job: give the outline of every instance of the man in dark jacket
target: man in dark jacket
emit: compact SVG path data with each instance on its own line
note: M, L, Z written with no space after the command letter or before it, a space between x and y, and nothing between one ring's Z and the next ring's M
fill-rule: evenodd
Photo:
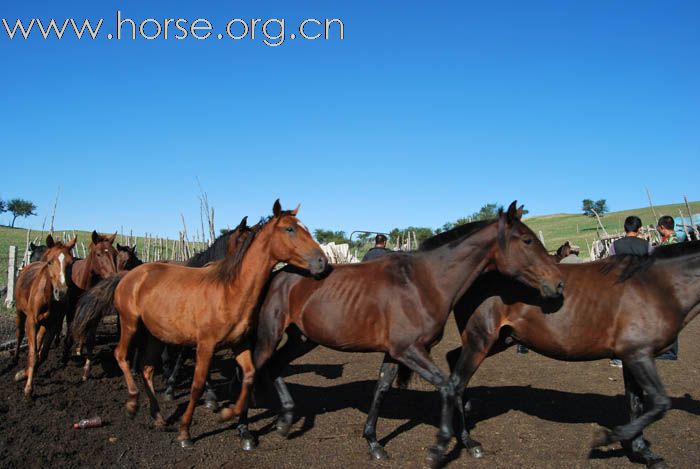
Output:
M384 255L392 251L386 248L387 237L382 234L378 234L375 238L375 246L368 251L363 258L362 261L366 261L371 260Z
M626 236L617 240L611 245L610 251L610 255L623 255L627 254L638 255L646 255L651 253L652 247L648 241L638 237L639 231L641 229L642 223L639 217L635 216L630 216L625 219L624 226Z

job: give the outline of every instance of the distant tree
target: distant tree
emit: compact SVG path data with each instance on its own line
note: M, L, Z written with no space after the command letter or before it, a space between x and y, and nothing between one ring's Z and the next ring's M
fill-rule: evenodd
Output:
M5 201L1 199L0 200L0 214L6 212L7 210L7 206Z
M7 211L11 212L13 216L11 227L14 227L14 224L17 217L27 217L31 215L37 215L34 212L37 208L35 204L29 201L22 199L15 198L11 200L7 203Z
M320 229L316 229L314 232L314 235L317 241L321 244L326 244L332 242L337 244L350 243L350 241L347 237L345 231L336 231Z
M494 203L488 203L481 207L479 211L474 213L471 217L471 221L476 221L487 220L491 219L496 218L499 208L498 204Z
M594 201L591 199L584 199L582 202L582 210L585 215L590 216L594 216L594 211L601 216L609 211L605 199L601 199Z

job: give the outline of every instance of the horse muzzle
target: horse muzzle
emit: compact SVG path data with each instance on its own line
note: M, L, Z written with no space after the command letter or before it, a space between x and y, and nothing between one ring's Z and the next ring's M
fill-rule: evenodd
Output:
M63 301L67 294L67 287L66 289L54 288L53 291L53 296L56 301Z
M558 298L563 296L564 290L564 281L560 281L554 285L548 282L542 284L540 290L541 295L546 298Z
M324 273L328 267L328 259L322 251L317 251L319 252L310 256L307 260L309 265L309 269L310 273L314 275L318 275Z

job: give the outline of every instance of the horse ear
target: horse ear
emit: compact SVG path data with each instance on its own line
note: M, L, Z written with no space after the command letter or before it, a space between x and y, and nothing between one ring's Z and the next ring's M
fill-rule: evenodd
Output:
M299 203L294 210L291 211L291 214L294 216L296 216L298 212L300 207L300 203Z
M122 251L125 250L118 242L116 246L116 247L118 251Z
M70 251L76 245L77 241L77 236L74 236L71 241L67 244L66 243L66 248Z
M52 248L53 247L55 243L53 238L51 234L49 234L46 239L46 245L48 248Z
M94 244L96 244L100 242L100 236L94 229L91 237L93 245Z
M516 213L518 221L519 220L521 219L524 211L524 205L520 205L517 210Z
M513 201L508 208L507 213L507 220L509 224L513 222L515 219L519 219L519 217L517 217L517 201Z
M30 242L30 246L29 246L32 251L36 250L37 246L32 242Z
M241 220L236 230L241 230L247 226L247 216L244 216Z
M115 241L117 234L116 230L115 233L107 238L106 240L111 244Z
M282 210L281 205L279 199L277 199L273 205L273 214L275 217L279 216Z

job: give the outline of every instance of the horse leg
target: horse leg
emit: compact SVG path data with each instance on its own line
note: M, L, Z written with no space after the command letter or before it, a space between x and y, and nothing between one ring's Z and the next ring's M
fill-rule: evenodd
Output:
M253 365L251 350L249 348L238 354L235 358L243 373L242 386L238 399L235 405L222 410L220 417L221 422L230 420L235 416L241 416L238 427L237 428L241 437L243 450L250 451L256 447L257 443L254 437L249 431L247 415L250 390L253 384L255 375L255 369Z
M398 364L392 360L385 354L384 360L381 366L378 379L375 387L373 400L366 421L363 432L363 436L368 442L370 455L377 460L387 459L388 455L382 446L377 440L376 433L376 426L381 404L385 394L390 388L395 378L398 371Z
M437 387L441 397L442 403L441 420L436 443L429 451L427 461L430 466L434 468L440 466L447 446L453 434L453 428L452 424L454 408L456 401L456 384L451 377L445 375L430 357L426 349L415 344L406 349L401 353L393 357L416 372L424 379Z
M142 377L146 388L146 392L149 399L151 416L154 420L154 424L156 428L163 428L166 424L165 420L161 415L158 401L156 395L153 381L154 369L158 362L163 349L166 346L160 341L151 335L145 345L144 351L142 354Z
M219 405L217 397L213 387L211 384L211 370L209 370L205 384L204 396L205 402L205 407L215 413L219 411Z
M75 313L75 307L68 307L65 313L66 329L66 334L64 338L63 362L64 366L67 365L71 355L71 351L74 343L73 338L71 332L72 328L72 324ZM59 335L63 324L63 320L61 320L59 324Z
M476 327L462 331L462 345L461 352L458 348L447 353L447 358L451 371L451 381L455 384L457 391L456 405L457 413L457 422L460 429L459 439L473 457L480 458L484 455L482 444L471 438L468 423L466 419L466 413L469 403L464 397L466 393L466 388L471 378L493 347L499 336L499 329L495 323L484 323ZM460 352L457 357L456 351Z
M297 334L288 334L288 339L284 346L275 352L267 365L269 376L274 376L274 386L278 394L282 407L282 411L278 418L276 425L278 433L284 436L288 435L294 420L294 412L295 404L289 391L281 376L282 372L287 365L297 358L304 355L319 345Z
M625 386L625 392L631 421L643 414L644 408L644 400L643 391L626 366L623 366L623 374ZM663 458L653 453L644 438L641 432L631 440L622 441L622 445L631 455L635 459L642 460L649 467L659 467L663 466Z
M24 338L25 334L25 328L26 316L23 311L18 310L16 314L16 343L14 355L12 361L12 365L15 366L19 363L20 351L21 344ZM23 375L21 379L19 380L23 379Z
M165 393L166 399L170 400L174 400L174 389L177 382L177 378L181 369L184 358L184 353L185 347L179 347L177 357L175 363L169 376L167 380L167 385Z
M193 443L191 439L189 430L195 406L202 394L210 362L214 351L215 343L197 343L196 352L196 360L190 398L187 408L180 421L180 432L178 438L181 448L188 448L192 447Z
M593 443L593 447L604 446L619 441L627 441L632 440L641 434L644 428L650 424L662 418L671 406L671 400L667 395L657 372L652 355L639 355L629 359L623 358L623 366L628 367L630 375L647 395L650 405L628 423L611 429L603 429L597 433Z
M25 328L28 344L28 358L26 372L27 380L24 389L24 398L30 398L33 390L33 379L36 363L37 342L36 342L37 328L32 317L27 319L29 319L25 324Z
M138 408L138 388L133 377L127 358L130 343L137 329L138 322L138 318L130 314L128 318L122 318L122 324L119 342L114 352L115 359L123 373L127 387L129 396L125 405L127 413L130 417L134 417Z

